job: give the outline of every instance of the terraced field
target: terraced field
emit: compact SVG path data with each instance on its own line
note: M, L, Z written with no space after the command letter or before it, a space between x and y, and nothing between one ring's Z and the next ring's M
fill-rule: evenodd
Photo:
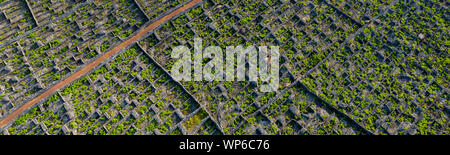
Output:
M205 134L262 135L285 134L344 135L359 134L375 135L432 134L450 134L449 75L450 55L449 27L450 21L449 2L438 0L370 0L314 0L310 1L278 0L259 1L255 0L157 0L153 1L133 0L76 0L62 1L18 0L0 1L0 105L0 134L10 135L23 134L102 134ZM196 38L202 38L201 47L218 46L224 49L228 46L280 46L280 85L276 92L260 92L263 81L178 81L170 74L177 59L171 57L172 48L182 44L194 52ZM210 60L202 59L203 65Z

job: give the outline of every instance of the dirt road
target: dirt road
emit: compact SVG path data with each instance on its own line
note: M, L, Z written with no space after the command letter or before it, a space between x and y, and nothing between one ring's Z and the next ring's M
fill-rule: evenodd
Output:
M112 49L85 66L65 79L59 82L41 94L30 100L26 103L11 113L2 120L0 122L0 128L8 124L20 115L25 111L40 101L48 97L54 93L58 90L64 87L70 83L78 79L100 64L104 61L110 58L117 53L132 43L138 41L141 37L145 35L149 32L152 31L160 25L165 22L182 12L188 9L201 2L203 0L192 0L192 1L168 14L152 23L130 38Z

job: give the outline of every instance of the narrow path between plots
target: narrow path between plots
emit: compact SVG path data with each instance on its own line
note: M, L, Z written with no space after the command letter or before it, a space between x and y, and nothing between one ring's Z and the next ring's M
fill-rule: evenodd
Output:
M59 82L41 94L30 100L22 106L18 108L13 112L0 121L0 128L1 128L13 121L16 118L25 111L37 103L41 100L47 98L58 90L62 88L83 76L91 70L102 63L104 61L110 58L132 43L137 41L144 36L149 32L153 30L163 23L167 21L182 12L194 6L203 0L192 0L190 2L166 15L152 23L148 26L143 29L135 35L120 44L96 59L65 79Z

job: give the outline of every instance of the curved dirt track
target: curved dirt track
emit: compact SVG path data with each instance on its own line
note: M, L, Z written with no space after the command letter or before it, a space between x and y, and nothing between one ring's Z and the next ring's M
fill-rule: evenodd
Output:
M203 0L192 0L192 1L155 21L127 40L121 43L117 46L112 49L85 66L65 79L59 82L41 94L30 100L26 103L11 113L2 120L0 122L0 128L1 128L8 124L16 118L25 111L37 103L41 100L47 98L58 90L62 88L83 76L91 70L123 49L132 43L137 41L149 32L153 30L163 23L167 21L182 12L188 9L201 2Z

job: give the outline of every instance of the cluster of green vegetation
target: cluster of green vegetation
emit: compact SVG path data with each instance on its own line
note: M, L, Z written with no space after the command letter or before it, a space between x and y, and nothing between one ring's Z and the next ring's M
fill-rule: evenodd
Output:
M154 64L146 54L135 45L119 55L112 61L106 64L88 75L83 77L57 93L40 105L34 108L20 117L13 125L7 129L10 134L47 134L163 134L168 134L171 130L180 131L181 126L176 124L183 120L181 118L194 113L199 106L195 106L188 98L189 95L183 92L174 82L167 79L160 81L159 79L163 77L164 72ZM144 78L132 73L140 69L149 71L148 76ZM195 112L195 118L205 118L209 115L203 111ZM34 118L38 122L44 122L38 126L34 124ZM176 108L180 110L180 114L175 113ZM197 123L192 125L202 125L197 121L193 121ZM66 130L61 129L65 123ZM36 132L36 130L44 130L44 132ZM105 75L109 76L107 79Z
M66 2L66 0L59 0L55 1L47 0L31 0L27 2L29 2L32 9L35 13L34 14L37 21L41 24L49 22L63 15L63 13L68 11L82 4L83 3L70 2Z
M151 20L156 18L162 14L174 8L175 8L183 3L187 2L189 0L174 0L170 1L158 0L136 0L150 19Z
M442 48L446 39L446 35L442 35L438 32L444 32L449 22L442 19L445 9L441 7L430 9L431 2L416 1L418 6L425 9L420 9L409 2L400 2L393 4L392 9L380 17L382 23L371 23L352 39L341 49L336 52L302 81L312 91L370 131L376 134L448 134L448 116L445 112L444 105L448 102L447 91L443 88L448 87L448 74L445 66L448 66L448 49ZM416 130L405 129L400 126L404 124L411 124ZM431 34L431 31L438 31L437 35ZM433 25L432 30L426 25ZM435 22L424 22L433 19ZM396 23L396 27L388 23ZM377 121L385 122L377 125ZM411 22L406 23L405 18Z
M224 133L229 134L233 131L243 134L249 134L253 131L244 131L256 125L255 117L260 109L266 107L261 113L268 118L268 122L276 123L278 115L285 115L295 103L287 99L287 92L297 79L306 86L306 90L327 102L325 107L337 109L347 115L368 131L358 131L354 125L344 125L353 128L352 133L347 130L346 134L359 134L364 133L385 134L389 127L374 124L386 115L381 108L388 106L390 115L398 116L398 120L414 122L413 111L416 103L406 107L398 97L414 99L413 95L408 95L402 88L401 77L414 69L407 69L408 64L427 72L424 77L418 77L420 81L426 80L427 84L414 84L410 80L411 93L421 94L415 90L426 90L427 94L432 94L436 97L419 97L417 101L445 101L449 99L436 96L447 94L441 86L447 86L445 64L447 52L444 47L447 35L439 33L420 42L419 33L429 34L428 30L421 30L418 24L426 24L427 22L412 22L398 21L398 25L410 25L415 27L396 26L393 33L403 45L394 50L387 50L387 37L396 38L386 33L393 29L390 24L392 16L399 19L407 7L415 5L408 2L395 4L385 1L358 2L348 1L331 1L326 3L319 1L282 3L275 1L264 4L253 1L231 1L208 1L167 23L147 38L140 42L144 47L155 49L154 59L169 70L175 61L169 56L172 47L182 44L192 47L194 37L202 37L204 47L214 45L222 47L243 44L263 45L272 44L279 45L282 55L281 89L284 94L263 94L258 92L258 87L246 81L240 82L182 82L183 86L197 98L213 116L225 118ZM443 17L443 9L427 9L433 2L428 2L414 1L435 16L430 18L430 14L423 14L423 20L433 21L441 28L439 32L446 32L445 27L448 22ZM343 134L343 125L336 122L337 118L325 126L306 128L304 133L319 134ZM409 54L411 47L425 46L427 41L441 51L439 56L423 59L415 54ZM442 119L437 126L445 127L447 115L445 114L442 102L435 107ZM276 127L270 127L264 131L279 131L292 133L293 129L283 129L287 126L276 124ZM420 59L424 62L433 62L434 66L415 60L402 64L403 59ZM298 109L304 112L309 108L300 101ZM380 18L382 23L369 20L372 18ZM431 48L421 50L432 55ZM235 104L240 109L238 112L232 111ZM411 13L405 15L409 18L418 17ZM392 117L389 121L381 120L389 124L396 119ZM438 76L430 75L433 71L438 71ZM415 35L416 41L411 40L411 34ZM382 56L384 63L377 63ZM396 51L408 51L405 55ZM434 27L433 23L425 27ZM400 130L390 134L399 134ZM405 109L409 114L402 114ZM294 124L301 124L296 120ZM288 8L289 5L297 7ZM324 105L320 102L315 104ZM280 13L273 10L280 10ZM382 33L377 33L385 29Z
M0 45L1 45L7 41L9 41L16 37L29 31L33 28L37 26L36 25L32 19L32 17L26 6L23 1L6 1L2 0L1 2L0 0L0 10L2 10L2 13L0 13Z
M72 73L79 67L85 64L94 58L99 54L105 52L110 49L113 45L118 44L121 40L113 34L118 33L119 37L127 37L146 21L137 10L130 11L130 8L137 7L129 4L125 5L125 1L113 1L114 3L123 4L118 9L104 8L97 8L106 3L111 3L111 1L94 1L96 2L86 4L82 3L75 3L81 6L73 13L51 23L43 26L39 29L35 29L27 35L17 41L0 48L1 53L6 54L1 61L7 66L12 66L11 71L4 74L7 74L1 77L1 85L8 86L6 91L2 94L10 96L11 105L20 106L31 96L40 90L50 86L64 77ZM60 5L60 1L55 2L45 1L33 1L32 8L51 8L56 5L62 8L72 9L75 6L68 6L68 3ZM0 109L4 114L8 114L13 107L3 106ZM49 14L58 16L59 12L55 12L51 9L45 10L41 14ZM125 18L133 23L134 25L128 25L121 20L115 19ZM7 82L8 78L17 77L18 82ZM104 20L114 22L100 25L98 23ZM98 36L99 30L104 30L105 35ZM46 24L38 16L37 19L42 24Z
M203 39L203 46L217 45L223 47L243 44L247 41L243 38L252 38L250 44L259 45L266 43L279 44L284 45L282 51L289 51L294 45L294 40L288 40L300 31L306 35L306 30L314 36L320 34L312 30L319 25L310 25L310 30L300 23L300 16L295 14L296 11L284 16L280 20L268 19L277 16L267 16L267 20L259 19L266 14L275 14L274 10L281 9L289 13L287 6L292 4L273 3L271 8L260 2L254 1L225 1L217 2L207 1L201 6L193 8L185 14L181 15L170 22L164 25L152 35L140 42L141 45L148 48L155 48L154 59L166 68L170 69L174 61L168 56L172 47L181 44L180 42L193 44L194 33ZM255 125L254 117L259 109L265 106L264 104L270 104L271 111L281 103L272 103L276 93L260 93L257 86L246 81L238 82L222 82L214 81L212 82L182 82L183 86L199 100L214 117L221 115L226 118L226 125L222 126L225 134L230 134L231 131L239 132L248 128L240 126L245 121L240 118L241 115L252 120L250 124ZM334 27L332 31L336 31L341 35L332 40L337 42L339 37L345 38L350 33L356 31L354 23L350 23L341 27ZM305 57L301 59L311 59L314 64L308 64L314 66L330 52L324 49L321 53L311 56L311 58ZM294 4L301 8L308 9L308 15L310 11L320 11L330 9L326 6L314 1L314 6L319 6L320 10L312 10L305 4ZM294 81L293 77L288 74L284 74L281 79L283 87L290 85ZM334 16L336 21L341 19L332 11L317 17L321 20L330 15ZM269 122L279 115L283 115L291 104L282 105L283 113L273 113L274 118L270 118ZM232 111L232 106L237 104L241 111L236 112ZM226 5L226 7L216 9L215 5ZM248 32L244 33L235 27L241 27ZM332 25L330 20L325 27ZM211 16L206 16L206 12L210 12ZM343 31L347 28L351 29L347 32ZM219 87L225 88L224 92ZM272 29L278 30L276 31L268 31ZM348 23L348 21L343 20L342 22ZM190 29L187 24L192 25ZM279 39L281 43L274 40ZM265 24L258 24L263 21ZM225 115L217 113L219 111ZM178 40L171 39L176 37ZM294 22L290 21L294 18ZM206 26L210 24L214 26ZM284 25L280 27L277 25Z

